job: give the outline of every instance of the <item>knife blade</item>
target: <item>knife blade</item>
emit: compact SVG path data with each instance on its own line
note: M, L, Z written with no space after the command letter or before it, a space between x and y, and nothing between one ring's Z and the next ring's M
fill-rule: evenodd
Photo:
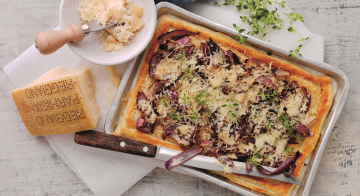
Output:
M162 147L161 147L124 138L103 133L94 131L84 131L76 133L74 139L76 143L83 145L94 147L126 153L136 155L148 157L152 157L159 160L165 161L182 152ZM302 184L293 176L287 177L283 174L275 175L266 175L260 172L254 167L251 172L246 169L246 164L243 162L233 161L235 166L232 171L232 173L255 176L277 180L299 185ZM217 159L213 157L209 157L200 155L198 155L193 158L182 164L183 165L209 170L218 171L224 171L224 168L220 165L217 164ZM274 168L263 166L266 169L272 172L276 169Z
M243 162L233 161L234 165L235 165L232 171L232 173L242 174L247 175L269 178L294 184L301 185L301 184L294 176L286 177L286 176L282 174L269 176L262 173L254 167L251 172L246 169L246 163ZM186 162L181 165L183 165L204 169L216 171L224 171L224 167L216 163L218 162L217 158L199 155L197 155L191 159ZM182 152L158 146L156 152L155 158L159 160L165 161ZM272 172L276 169L275 168L264 166L262 166L263 168L268 170Z

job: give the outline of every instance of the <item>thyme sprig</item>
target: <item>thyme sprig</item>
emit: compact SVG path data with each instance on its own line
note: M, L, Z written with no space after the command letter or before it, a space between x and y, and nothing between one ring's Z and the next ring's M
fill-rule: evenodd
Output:
M251 166L260 165L260 162L255 159L259 159L261 158L265 159L268 158L264 155L262 156L259 152L259 150L257 150L257 146L255 144L253 145L254 151L253 156L248 158L247 161L250 162Z
M278 11L279 8L285 8L285 1L281 1L261 0L225 0L225 3L221 4L215 2L216 5L220 6L222 5L227 6L231 5L235 6L238 11L243 15L242 12L245 11L249 13L249 16L239 16L242 22L239 26L235 24L232 24L239 34L233 38L238 40L240 44L245 42L248 37L244 36L240 34L245 32L245 29L241 28L243 24L248 24L251 30L247 32L248 35L255 36L262 40L263 40L266 35L276 30L287 29L291 33L298 33L301 39L297 41L300 43L296 49L290 51L289 56L295 60L298 55L302 56L300 52L302 45L309 37L305 38L292 25L292 23L298 20L304 23L304 18L305 16L298 13L290 12L292 13L284 13L288 17L282 20ZM269 10L267 5L271 5L274 4L275 8L274 10ZM290 20L290 26L285 26L285 21ZM269 30L265 30L268 26L272 28Z
M285 113L281 113L278 121L284 124L285 128L289 131L290 134L296 138L296 140L301 141L303 142L305 138L300 136L301 135L295 135L294 132L296 131L295 124L297 123L293 123L293 125L290 121L290 119Z
M278 97L276 91L272 90L271 90L266 94L265 95L262 88L260 88L259 91L259 95L260 95L262 100L264 101L268 99L270 102L274 101L274 103L276 106L280 103L276 100L274 100Z
M186 71L185 72L182 78L184 80L188 77L190 76L190 69L188 68L184 70Z
M240 104L236 103L231 103L229 104L224 104L220 107L228 107L229 109L228 111L230 115L232 121L237 121L235 120L239 117L236 115L237 114L233 112L231 108L234 107L238 106Z
M210 100L206 99L202 99L205 98L210 94L208 93L204 93L204 91L199 91L198 94L193 97L190 96L188 92L187 96L186 93L184 95L182 99L184 104L188 103L193 106L193 102L190 100L194 100L195 101L194 104L197 104L197 107L202 105L206 105L206 103ZM176 113L176 110L171 108L169 115L169 117L173 119L173 120L177 120L184 117L187 117L195 121L196 123L200 117L198 113L200 112L198 111L196 111L192 108L190 109L192 114L190 115L183 115ZM212 116L211 115L210 111L207 107L204 111L206 116L208 117Z
M186 54L184 54L176 56L177 58L178 59L182 61L183 62L185 62L186 58Z

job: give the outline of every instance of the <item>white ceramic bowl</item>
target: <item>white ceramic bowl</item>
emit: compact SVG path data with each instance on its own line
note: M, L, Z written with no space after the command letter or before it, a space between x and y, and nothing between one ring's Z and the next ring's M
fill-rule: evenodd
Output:
M104 52L102 49L102 43L97 44L98 40L97 37L100 32L92 32L89 36L85 37L83 41L79 43L69 42L68 45L71 49L74 52L83 59L99 65L114 65L122 63L128 61L132 59L141 53L147 46L151 40L153 36L155 30L157 15L155 4L153 0L133 0L134 4L144 7L144 15L140 18L144 21L144 25L136 34L130 41L130 44L124 44L124 50L119 52L114 51L108 52ZM62 0L60 7L60 28L63 30L68 28L70 24L75 23L81 24L81 22L79 14L76 10L78 7L80 0Z

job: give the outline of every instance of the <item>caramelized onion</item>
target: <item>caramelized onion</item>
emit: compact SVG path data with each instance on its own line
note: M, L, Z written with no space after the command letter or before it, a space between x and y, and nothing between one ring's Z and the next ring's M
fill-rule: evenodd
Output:
M266 175L274 175L279 174L283 172L287 169L289 168L292 163L293 161L294 163L294 157L290 156L275 170L276 171L271 172L265 169L261 166L260 165L257 167L260 172Z
M306 108L305 113L307 113L310 107L311 101L311 94L308 89L307 90L304 86L304 88L306 92L306 97L308 100L308 102L306 104Z
M156 73L156 68L159 62L171 53L168 52L158 51L153 54L151 60L150 58L149 67L149 76L152 78L156 78L155 71Z
M178 93L176 91L168 90L166 92L170 98L171 100L176 101L178 98Z
M212 37L209 37L209 41L206 42L206 44L209 48L210 53L211 53L213 56L215 52L217 52L221 51L221 48L210 38Z
M198 34L193 32L182 30L173 30L175 31L168 32L158 37L157 42L161 44L161 43L167 39L175 36L184 35L196 35Z
M195 45L191 45L188 49L186 54L187 60L189 58L191 54L195 47Z
M150 133L152 132L154 128L154 124L151 124L147 122L145 122L145 119L141 118L139 118L136 123L136 129L139 131L146 133Z
M245 153L240 153L242 154L239 153L237 154L238 160L243 161L243 162L247 160L251 155L251 151L249 151Z
M176 47L177 46L177 42L172 41L168 41L165 43L160 45L159 48L161 50L169 51L173 51Z
M234 165L233 161L224 154L219 151L219 150L218 148L215 152L215 154L218 159L221 163L225 165L229 165L229 167L234 167Z
M246 168L248 171L252 171L253 166L251 164L247 159L246 162Z
M136 102L137 106L137 109L142 112L145 112L146 110L146 108L143 108L143 107L139 105L139 101L144 100L146 100L145 94L143 92L139 92L137 96Z
M151 93L154 99L156 98L156 94L160 92L162 89L163 91L162 87L168 83L169 83L169 82L165 80L160 80L162 81L156 82L150 87Z
M242 144L249 145L247 144L251 143L255 144L255 140L252 138L245 138L242 142L244 143Z
M162 136L163 136L163 140L164 139L168 136L172 134L180 125L176 124L172 124L174 125L171 125L165 128L165 130Z
M276 70L273 69L272 71L275 75L277 77L290 76L291 75L290 71L289 71L282 69L274 69Z
M291 81L289 85L290 88L293 89L297 88L298 86L298 85L297 81Z
M169 171L178 166L189 160L195 156L201 153L203 149L202 147L194 147L188 150L178 154L167 161L165 164L166 169Z
M268 78L264 76L260 76L255 80L258 82L264 85L265 86L266 86L272 89L276 89L276 87L274 83Z
M308 116L306 123L305 121L305 126L309 128L311 128L311 127L317 120L318 119L314 116L310 116L309 118Z
M158 54L156 53L154 53L151 58L150 60L149 67L149 75L152 79L153 78L155 77L156 67L159 60L160 60Z
M201 147L208 147L212 145L215 141L213 140L208 141L204 142L199 145Z
M293 162L293 164L291 164L288 171L284 171L284 175L287 177L290 177L292 175L296 168L296 166Z
M303 133L307 136L310 136L311 135L311 131L304 125L298 122L295 124L295 128L298 132L299 131Z
M182 38L176 41L176 42L181 44L182 45L186 45L190 43L191 41L191 39L187 36L186 36Z
M231 50L227 50L226 53L226 57L225 55L227 63L231 66L235 64L234 60L234 56L232 51Z

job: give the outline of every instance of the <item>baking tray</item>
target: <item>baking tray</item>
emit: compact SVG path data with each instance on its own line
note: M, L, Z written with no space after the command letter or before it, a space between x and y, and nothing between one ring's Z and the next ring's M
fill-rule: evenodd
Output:
M333 103L321 131L319 142L313 152L306 161L306 165L302 170L301 180L302 185L297 187L292 195L308 195L315 177L322 156L331 133L344 105L350 89L350 82L346 75L340 70L328 64L311 59L304 56L300 56L294 61L288 55L290 51L274 45L257 39L252 37L248 37L247 43L262 52L271 52L276 57L294 62L308 71L316 75L328 75L332 80L334 94ZM128 68L125 72L117 93L109 112L105 126L105 132L109 134L113 133L121 119L121 114L123 111L122 99L126 97L127 93L130 93L135 85L139 71L146 54L149 49L149 46L145 51L138 56ZM237 31L213 22L170 3L163 2L156 5L158 19L163 15L167 15L185 20L192 23L206 27L215 31L224 33L231 36L237 35ZM183 166L177 167L185 172L236 192L245 195L264 195L238 185L229 181L228 179L205 170L191 168Z

